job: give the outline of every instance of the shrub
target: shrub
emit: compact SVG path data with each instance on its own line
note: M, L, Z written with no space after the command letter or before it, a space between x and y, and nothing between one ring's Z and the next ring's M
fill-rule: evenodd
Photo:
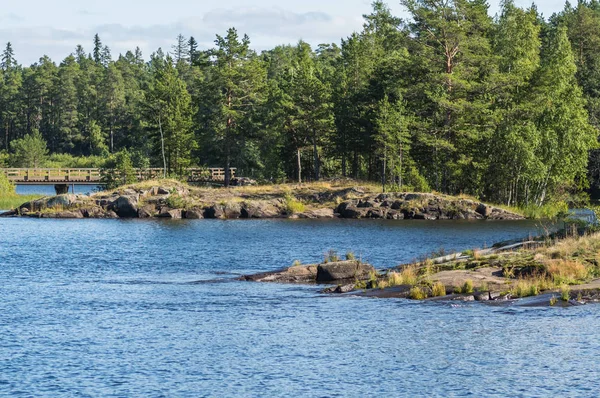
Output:
M297 267L302 265L301 261L299 260L295 260L292 265L292 267Z
M466 294L470 294L474 292L474 286L473 281L469 279L470 280L466 280L463 286L462 291L462 292Z
M356 257L354 253L350 251L346 253L346 260L351 261L356 260Z
M187 208L187 203L185 199L185 198L178 194L172 194L166 199L166 203L170 208L175 209L183 209Z
M446 289L443 283L439 282L437 282L432 286L433 297L441 297L446 296Z
M285 197L285 210L288 215L294 214L301 213L305 211L305 205L289 194L288 193Z
M570 287L566 285L563 285L561 288L560 293L561 291L561 300L565 302L568 302L570 299Z
M0 172L0 195L14 195L15 193L15 187L8 179L6 175L2 172Z
M423 289L417 286L415 286L410 290L409 294L409 298L415 300L422 300L428 297L427 296L427 295Z
M336 262L340 261L340 259L336 250L330 249L326 255L325 256L325 263L332 262Z

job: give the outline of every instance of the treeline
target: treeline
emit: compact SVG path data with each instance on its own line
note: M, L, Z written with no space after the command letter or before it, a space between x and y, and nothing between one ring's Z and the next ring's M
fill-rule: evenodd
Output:
M252 50L248 36L240 37L234 28L216 39L214 48L202 52L193 38L179 37L169 53L159 49L146 62L138 48L115 59L97 35L90 54L80 46L58 65L46 56L30 67L19 66L10 43L3 53L0 68L0 123L5 162L18 167L44 162L43 140L51 153L106 158L126 150L135 166L165 167L172 175L191 165L236 166L242 175L269 181L300 180L340 176L381 181L386 187L472 194L491 201L521 205L541 204L600 184L600 154L596 152L600 123L600 4L596 1L580 1L545 21L534 6L524 10L505 0L499 17L490 18L486 0L401 0L412 17L405 21L393 15L383 1L374 1L372 14L366 15L363 30L344 39L340 44L280 46L259 54ZM26 156L30 145L42 156Z

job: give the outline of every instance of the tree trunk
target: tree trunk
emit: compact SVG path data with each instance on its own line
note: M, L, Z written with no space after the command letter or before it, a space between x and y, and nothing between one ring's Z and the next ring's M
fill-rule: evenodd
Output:
M319 157L318 148L316 137L316 133L313 129L313 141L314 161L314 165L315 181L319 181L320 177L320 161Z
M161 144L163 163L163 178L165 178L166 180L167 174L167 165L165 153L164 136L163 132L161 119L161 115L159 113L159 117L158 119L159 123L159 127L161 138ZM112 130L111 132L111 146L112 144Z
M297 150L297 156L298 178L298 183L301 184L302 182L302 175L301 156L301 152L299 147Z

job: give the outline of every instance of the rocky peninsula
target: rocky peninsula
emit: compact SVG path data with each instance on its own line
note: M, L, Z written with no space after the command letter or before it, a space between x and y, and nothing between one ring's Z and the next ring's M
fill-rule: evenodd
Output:
M335 256L327 258L322 264L303 265L298 263L286 269L242 277L241 280L256 282L297 283L325 285L321 292L328 294L341 294L377 298L398 298L419 300L463 302L478 301L493 305L537 306L575 306L590 303L600 303L600 232L581 236L544 238L501 244L489 249L473 250L437 257L432 257L416 262L378 271L370 265L351 258L344 261Z
M89 196L68 194L43 198L25 203L1 216L19 216L41 218L144 218L191 219L259 219L282 218L311 219L334 218L360 219L419 220L517 220L525 218L520 214L473 200L429 193L377 193L377 188L372 186L349 186L345 184L322 184L289 185L219 189L193 187L174 180L161 180L141 183Z

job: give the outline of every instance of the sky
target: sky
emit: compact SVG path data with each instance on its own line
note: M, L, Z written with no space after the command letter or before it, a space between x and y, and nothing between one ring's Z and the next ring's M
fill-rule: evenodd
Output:
M12 42L17 60L26 66L35 62L43 55L48 55L58 63L72 52L78 44L82 44L87 52L91 52L93 35L99 33L103 43L109 46L114 57L138 46L146 57L158 48L169 51L179 33L187 37L194 36L202 49L212 48L216 34L224 34L229 27L235 26L241 34L249 34L253 48L260 50L271 48L279 44L292 44L302 39L314 45L336 42L362 28L362 14L369 14L372 0L255 0L250 1L236 0L207 1L203 0L76 0L22 0L4 2L0 8L0 45ZM538 8L547 17L563 8L565 0L537 0ZM395 15L407 16L397 0L387 2ZM492 16L497 12L499 0L490 0ZM531 0L516 0L517 5L525 7L531 5Z

